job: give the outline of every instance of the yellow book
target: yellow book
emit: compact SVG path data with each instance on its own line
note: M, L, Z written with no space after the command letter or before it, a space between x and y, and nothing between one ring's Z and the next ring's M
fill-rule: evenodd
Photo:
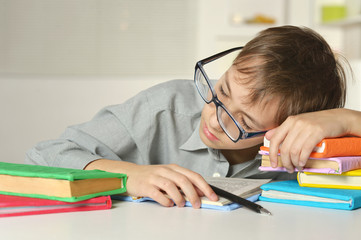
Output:
M341 174L326 174L322 173L300 172L298 173L297 178L299 185L305 187L331 188L348 189L354 189L361 190L361 169L352 170Z

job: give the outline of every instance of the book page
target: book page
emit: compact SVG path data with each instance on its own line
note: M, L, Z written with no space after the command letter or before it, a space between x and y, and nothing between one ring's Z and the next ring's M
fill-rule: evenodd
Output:
M271 179L253 179L235 178L207 177L205 179L208 183L224 190L238 196L245 198L249 197L256 194L260 193L261 191L259 187L262 185L271 181ZM217 205L224 205L230 203L230 201L220 196L218 202L214 202L205 197L202 198L202 203Z
M271 179L255 179L233 178L211 177L205 177L205 180L210 184L238 196L245 198L261 193L260 186L267 183L271 181ZM201 197L202 204L218 206L222 206L231 203L230 201L222 197L219 197L219 200L215 202L210 200L206 197ZM131 196L132 201L142 201L143 197L135 197ZM126 193L122 196L128 196ZM188 201L189 199L186 197L184 198ZM170 198L167 194L166 196Z
M288 192L284 192L275 190L269 190L265 191L262 191L262 196L265 197L269 198L278 199L300 201L320 202L327 203L346 203L351 205L352 203L352 199L346 200L337 199L331 198L321 197L309 195L300 194Z

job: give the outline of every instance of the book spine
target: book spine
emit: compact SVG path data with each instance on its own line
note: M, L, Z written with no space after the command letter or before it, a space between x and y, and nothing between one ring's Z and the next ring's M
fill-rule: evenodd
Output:
M10 211L6 213L6 210L4 213L0 213L0 217L22 216L31 215L47 214L54 213L76 212L81 211L103 210L112 208L112 202L110 196L106 196L104 197L99 197L78 203L74 205L68 203L64 203L64 205L54 205L34 206L32 210L26 210L26 208L22 211L16 211L12 212Z
M357 186L341 185L320 184L310 183L300 183L299 181L299 185L303 187L321 188L325 188L338 189L346 189L357 190L361 190L361 187Z
M318 173L333 174L338 174L338 175L342 173L342 172L335 170L331 168L318 168L320 169L312 168L304 168L303 171L308 172ZM279 167L273 168L272 167L260 166L259 169L261 171L275 171L286 172L287 170L287 169L283 167ZM298 169L296 168L293 170L296 172L298 172Z
M331 203L321 202L307 201L293 200L283 199L279 199L264 197L261 195L258 200L265 201L279 203L290 204L294 205L307 206L314 207L327 208L336 209L347 210L351 210L355 208L356 207L352 204L346 203Z

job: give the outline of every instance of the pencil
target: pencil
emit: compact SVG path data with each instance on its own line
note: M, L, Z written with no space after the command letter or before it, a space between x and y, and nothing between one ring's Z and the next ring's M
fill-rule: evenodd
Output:
M268 210L257 204L248 200L238 196L219 188L209 184L209 185L213 190L216 194L229 200L232 202L240 204L244 206L249 209L258 213L264 213L269 215L273 215Z

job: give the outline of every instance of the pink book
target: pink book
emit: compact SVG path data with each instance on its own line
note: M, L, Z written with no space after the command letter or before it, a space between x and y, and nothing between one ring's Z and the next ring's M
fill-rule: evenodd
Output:
M319 158L309 158L303 170L305 172L325 173L328 174L340 174L344 172L361 168L361 156L351 156L347 157L341 157ZM279 156L278 164L280 164L275 168L270 167L269 154L267 151L260 150L262 151L258 152L262 155L262 163L258 170L265 171L286 171L286 169L282 166L281 161ZM295 171L299 171L296 169L295 167Z
M20 216L41 214L56 213L68 212L85 211L95 210L110 209L112 205L110 196L105 196L97 197L82 201L74 202L66 202L54 200L35 198L17 196L9 195L4 195L0 194L0 217Z

